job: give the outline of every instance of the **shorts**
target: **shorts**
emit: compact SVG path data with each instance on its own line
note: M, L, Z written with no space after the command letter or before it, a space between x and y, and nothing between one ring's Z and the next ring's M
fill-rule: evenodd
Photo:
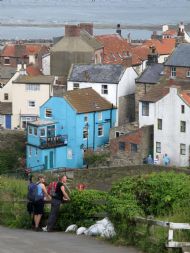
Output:
M33 207L34 207L33 211L34 209L34 215L38 215L41 214L41 216L44 212L44 201L43 200L39 200L39 201L34 202Z

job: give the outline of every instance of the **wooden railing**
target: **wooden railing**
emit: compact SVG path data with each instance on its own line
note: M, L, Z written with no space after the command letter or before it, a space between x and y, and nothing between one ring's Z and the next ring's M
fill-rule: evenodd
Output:
M174 240L174 231L179 230L190 230L190 224L188 223L179 223L169 222L157 220L150 219L148 218L137 217L133 220L137 223L142 223L146 225L147 225L147 232L150 234L151 227L154 226L158 226L163 227L168 229L168 236L165 245L168 249L169 252L172 252L172 249L177 248L181 248L184 253L190 253L190 242L179 242Z
M68 138L68 136L66 135L56 135L58 136L50 137L41 137L40 140L40 147L43 148L49 148L59 146L67 146Z

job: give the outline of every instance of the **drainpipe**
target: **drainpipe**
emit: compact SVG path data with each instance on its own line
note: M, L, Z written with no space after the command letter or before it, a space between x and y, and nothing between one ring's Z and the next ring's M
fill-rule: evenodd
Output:
M93 119L94 123L93 130L93 152L95 148L95 124L96 126L95 121L95 112L93 112Z

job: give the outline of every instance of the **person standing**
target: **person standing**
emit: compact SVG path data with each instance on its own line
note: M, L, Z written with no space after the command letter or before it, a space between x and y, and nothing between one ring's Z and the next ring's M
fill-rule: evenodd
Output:
M163 163L165 166L169 166L170 164L170 159L168 155L166 154L164 154L163 159Z
M70 200L70 198L67 192L66 191L67 185L66 187L67 177L65 176L63 176L59 182L57 184L55 192L55 195L52 197L51 208L50 214L47 222L47 226L42 228L43 231L45 232L49 232L53 231L53 229L57 220L61 203L65 202Z
M36 191L37 191L36 195L36 199L33 204L34 219L35 229L37 231L39 231L39 226L42 216L44 212L44 197L45 197L50 200L51 200L51 196L48 194L44 183L45 183L45 179L43 175L40 175L38 178L38 182L36 184Z

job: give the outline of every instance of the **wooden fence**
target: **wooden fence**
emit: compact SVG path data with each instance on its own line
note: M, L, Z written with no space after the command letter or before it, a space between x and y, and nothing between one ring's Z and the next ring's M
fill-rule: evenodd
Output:
M190 224L188 223L178 223L162 221L145 218L139 217L137 217L134 219L136 223L142 223L146 225L147 225L147 231L150 235L150 230L152 226L158 226L163 227L168 229L168 236L165 245L168 249L169 252L172 252L172 249L177 248L181 248L183 253L190 253L190 242L179 242L174 240L174 232L177 230L190 230Z

